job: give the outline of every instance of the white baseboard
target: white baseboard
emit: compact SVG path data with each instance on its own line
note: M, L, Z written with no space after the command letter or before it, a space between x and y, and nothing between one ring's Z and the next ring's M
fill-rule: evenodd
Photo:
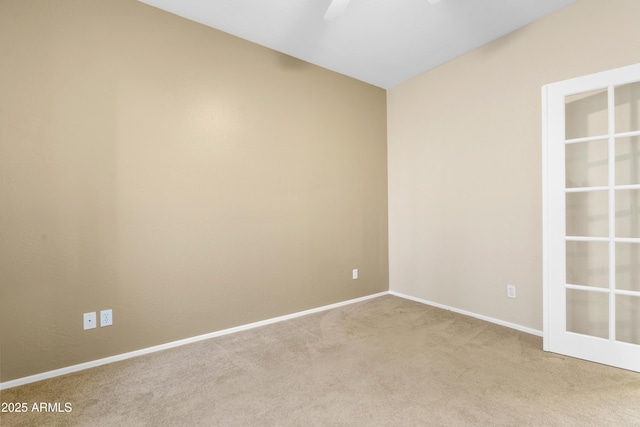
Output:
M418 298L403 294L393 291L389 291L389 294L402 298L447 310L489 322L524 332L542 337L543 333L542 331L526 327L520 325L481 315L441 304Z
M299 312L235 327L197 336L138 350L75 365L0 383L0 390L11 388L80 371L107 364L188 344L229 334L259 327L299 317L340 307L390 294L402 298L476 318L538 336L543 336L542 331L537 330L459 309L392 291L386 291L375 294Z
M138 350L75 365L17 379L0 383L0 390L11 388L80 371L107 364L184 345L229 334L259 327L319 312L328 310L390 294L386 291L380 293L341 302L282 316L210 333L197 336Z

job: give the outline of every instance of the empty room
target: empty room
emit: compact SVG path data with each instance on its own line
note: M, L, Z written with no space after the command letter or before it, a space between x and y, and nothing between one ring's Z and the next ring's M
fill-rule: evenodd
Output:
M211 425L222 426L381 425L640 425L640 0L0 0L0 425Z

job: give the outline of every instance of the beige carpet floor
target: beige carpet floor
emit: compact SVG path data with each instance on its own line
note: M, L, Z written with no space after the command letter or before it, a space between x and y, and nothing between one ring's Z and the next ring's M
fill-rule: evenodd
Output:
M0 392L1 402L70 402L73 411L64 413L1 414L1 426L137 426L454 426L458 425L533 426L640 426L640 374L542 352L542 338L389 295L320 313L172 349Z

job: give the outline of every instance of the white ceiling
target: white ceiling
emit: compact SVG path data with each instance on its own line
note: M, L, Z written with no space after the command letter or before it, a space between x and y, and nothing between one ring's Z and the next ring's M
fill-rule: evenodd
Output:
M323 18L332 0L139 0L145 3L286 54L385 89L389 88L530 23L548 14L573 3L578 0L442 0L432 6L428 0L351 0L343 14L330 22Z

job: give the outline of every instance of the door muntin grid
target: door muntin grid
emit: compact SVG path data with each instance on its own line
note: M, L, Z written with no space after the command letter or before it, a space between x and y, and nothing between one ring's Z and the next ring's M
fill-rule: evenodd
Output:
M640 345L640 81L565 96L565 286L566 332Z

